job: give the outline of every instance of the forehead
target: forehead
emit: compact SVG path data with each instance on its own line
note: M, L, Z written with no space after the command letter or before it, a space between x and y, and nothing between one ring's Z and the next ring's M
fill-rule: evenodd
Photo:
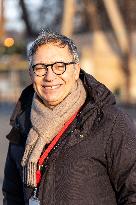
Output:
M37 62L52 63L57 61L60 62L58 61L62 61L69 62L67 61L72 60L73 57L67 45L64 47L60 47L59 45L51 44L45 44L47 45L43 45L39 47L38 48L34 55L33 56L33 60L36 64Z

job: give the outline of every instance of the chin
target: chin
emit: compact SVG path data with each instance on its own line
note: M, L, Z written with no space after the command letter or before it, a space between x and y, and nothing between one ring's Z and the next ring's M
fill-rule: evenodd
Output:
M59 104L62 100L57 98L42 98L44 103L51 106L55 106Z

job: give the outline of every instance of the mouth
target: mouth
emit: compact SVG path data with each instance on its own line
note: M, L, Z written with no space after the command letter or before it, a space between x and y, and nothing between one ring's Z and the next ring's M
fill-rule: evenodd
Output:
M43 88L51 90L59 88L61 85L62 84L58 84L56 85L42 85Z

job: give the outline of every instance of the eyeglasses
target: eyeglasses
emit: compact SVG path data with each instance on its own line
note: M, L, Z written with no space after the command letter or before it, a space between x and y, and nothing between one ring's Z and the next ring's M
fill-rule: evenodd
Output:
M51 66L51 68L54 74L55 73L57 75L61 75L66 71L66 67L67 65L76 64L75 62L70 62L66 63L62 62L56 62L52 64L37 63L39 64L32 65L33 72L38 76L40 77L45 76L48 71L48 67Z

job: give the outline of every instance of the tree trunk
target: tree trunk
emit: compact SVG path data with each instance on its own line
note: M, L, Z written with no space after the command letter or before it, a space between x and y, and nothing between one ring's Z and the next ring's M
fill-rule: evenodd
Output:
M73 33L74 27L74 23L75 7L75 0L64 0L64 6L63 17L61 29L61 33L65 35L70 37Z
M97 10L95 3L91 0L82 0L84 1L85 9L89 19L90 19L90 28L94 29L93 30L93 31L97 31L101 30L101 25L99 21Z
M130 84L131 78L130 73L131 75L130 68L130 62L129 64L130 56L130 36L128 32L127 31L126 24L125 26L124 20L122 16L118 7L117 2L116 0L103 0L108 15L114 32L118 42L119 47L121 52L121 56L120 56L122 63L122 67L121 67L125 76L126 80L125 91L124 101L129 103L130 99ZM129 5L129 0L128 3ZM128 16L128 13L127 14Z
M19 0L19 3L21 7L22 11L22 18L26 26L26 29L28 37L30 37L34 36L34 34L33 29L32 29L30 20L28 12L25 4L24 0Z
M118 40L118 42L122 52L125 53L127 53L129 49L128 39L128 35L125 24L119 9L117 4L116 0L103 0L104 4L110 20L112 26Z
M110 47L107 40L106 35L103 31L101 27L101 23L100 21L98 12L96 3L94 2L96 1L90 0L83 0L84 2L86 13L87 13L90 24L90 30L94 31L93 32L93 39L92 48L92 52L94 56L94 58L98 58L96 57L100 54L98 53L102 53L104 49L109 51Z

